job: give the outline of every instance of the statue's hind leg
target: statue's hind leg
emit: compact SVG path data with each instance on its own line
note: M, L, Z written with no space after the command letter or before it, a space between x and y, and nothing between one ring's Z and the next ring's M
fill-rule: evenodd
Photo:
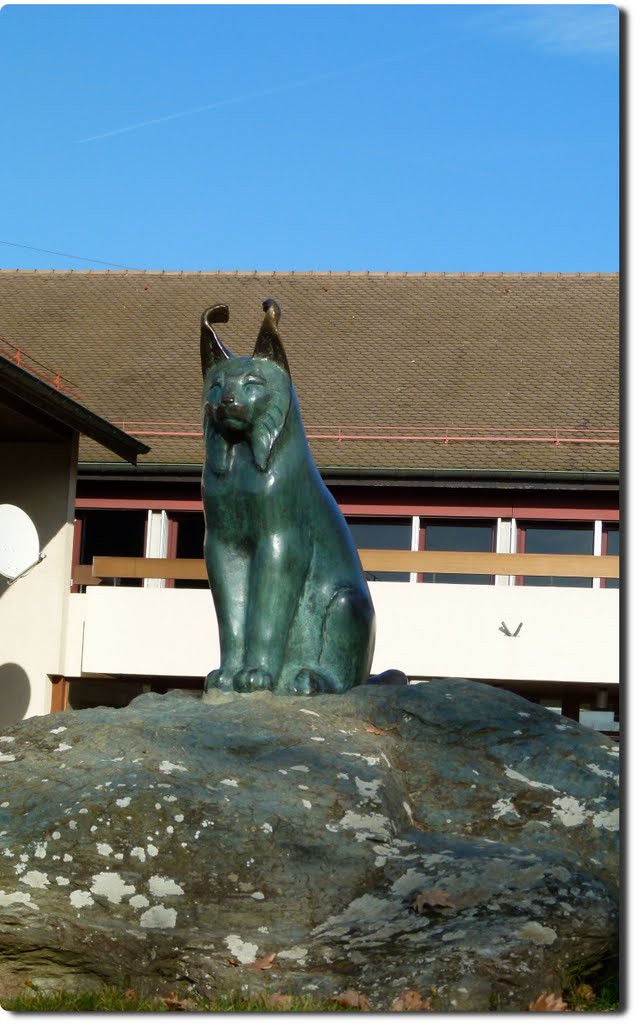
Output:
M367 595L356 587L344 587L335 592L326 610L321 633L321 647L317 661L302 668L297 672L291 688L292 692L302 694L317 692L344 692L354 686L367 681L373 655L375 636L375 619L373 607Z

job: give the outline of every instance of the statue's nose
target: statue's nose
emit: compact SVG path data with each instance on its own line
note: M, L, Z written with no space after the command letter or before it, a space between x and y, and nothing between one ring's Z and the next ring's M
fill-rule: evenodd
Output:
M224 391L221 397L221 404L225 407L229 407L237 404L235 397L232 392Z

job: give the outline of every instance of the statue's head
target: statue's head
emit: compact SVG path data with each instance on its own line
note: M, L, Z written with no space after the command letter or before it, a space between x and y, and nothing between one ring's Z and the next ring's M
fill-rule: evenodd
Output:
M203 406L206 441L212 448L219 471L223 471L227 459L218 457L231 445L243 439L250 442L256 463L260 469L265 469L273 446L285 422L291 399L291 382L288 363L277 328L281 312L277 303L268 298L263 304L265 314L252 357L235 357L217 335L214 324L228 322L229 311L226 305L215 305L203 312L201 324L201 359L203 378Z

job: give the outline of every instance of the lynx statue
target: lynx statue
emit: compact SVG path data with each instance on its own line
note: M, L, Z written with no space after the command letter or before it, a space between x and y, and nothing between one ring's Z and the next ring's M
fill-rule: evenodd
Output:
M244 691L268 689L280 693L342 692L368 680L375 640L375 613L358 555L341 512L322 481L309 450L286 357L278 331L280 308L272 299L263 303L265 314L252 357L235 357L219 338L213 325L229 321L228 306L215 304L202 315L201 356L203 379L203 417L206 454L202 488L206 525L204 548L206 565L219 626L221 665L207 676L205 688Z

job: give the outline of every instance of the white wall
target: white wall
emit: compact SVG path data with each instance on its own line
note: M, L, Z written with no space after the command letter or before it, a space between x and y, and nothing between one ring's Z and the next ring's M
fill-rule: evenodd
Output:
M41 549L47 557L28 574L10 585L0 576L0 724L11 724L26 717L50 712L51 686L49 675L62 674L65 651L72 552L77 440L69 438L67 442L0 444L0 503L16 504L30 515L38 531Z
M415 677L456 676L486 679L618 683L618 594L617 590L537 587L506 587L439 584L371 583L378 624L373 672L396 667ZM98 673L182 676L203 676L218 663L218 636L211 595L208 590L117 588L93 587L84 595L71 595L71 639L65 674ZM518 637L507 637L499 628L503 619L512 634L523 621Z

